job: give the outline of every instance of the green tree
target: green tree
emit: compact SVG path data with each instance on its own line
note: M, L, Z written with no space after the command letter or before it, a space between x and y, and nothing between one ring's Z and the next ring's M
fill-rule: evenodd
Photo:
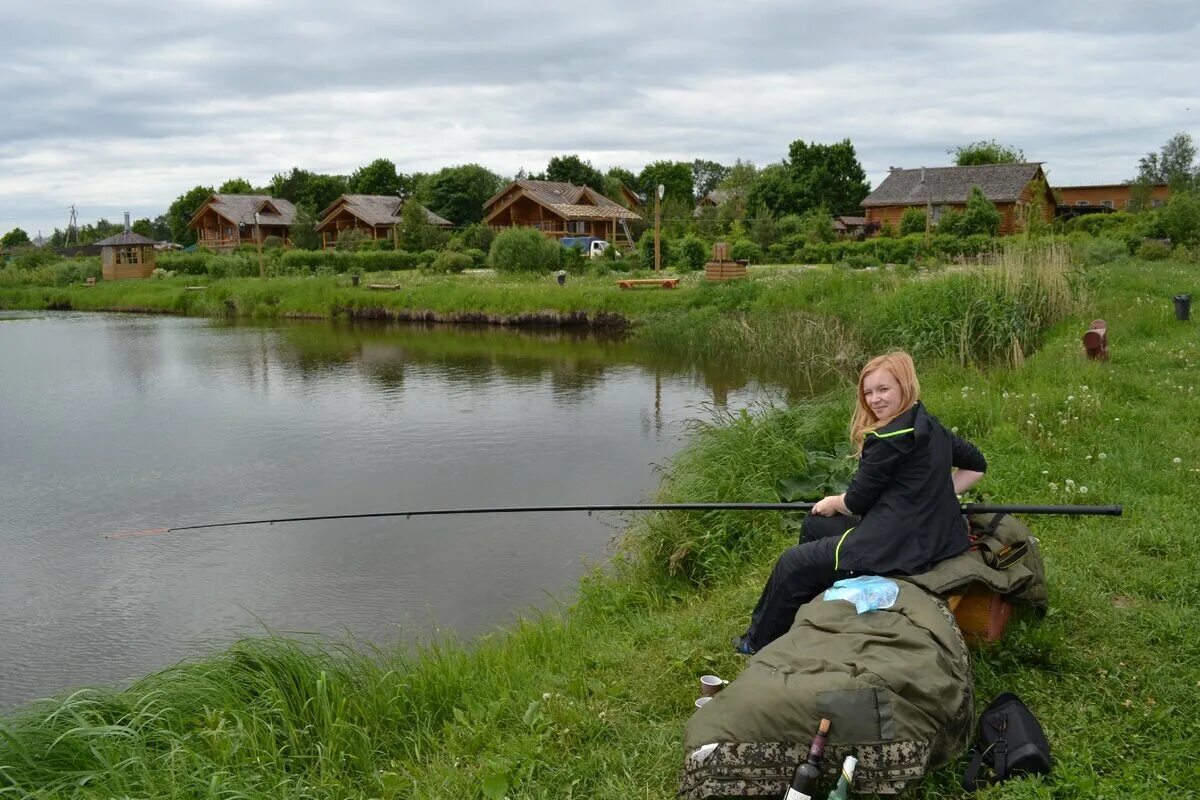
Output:
M1002 216L993 203L987 200L980 188L976 186L971 189L967 200L961 221L958 226L960 235L965 236L980 234L997 235Z
M795 141L790 145L788 159L780 165L773 165L761 171L749 201L750 208L760 202L775 215L800 214L821 205L838 212L857 209L870 190L864 170L849 139L832 144L807 143L802 140Z
M663 185L665 189L664 199L672 199L685 202L688 208L694 207L693 183L692 165L685 162L657 161L644 167L636 179L637 190L645 195L652 208L658 185Z
M1180 191L1171 195L1166 205L1159 210L1159 219L1163 230L1174 244L1181 244L1189 247L1200 244L1200 196L1195 192Z
M954 156L956 166L970 166L996 164L1025 163L1025 155L1021 149L1011 146L998 143L995 139L978 141L946 151Z
M726 222L745 219L748 212L748 202L759 176L759 169L751 162L738 159L728 170L726 177L716 187L725 194L725 199L719 206L720 218Z
M1147 189L1156 184L1168 184L1172 192L1185 191L1194 188L1200 188L1200 166L1196 165L1197 148L1190 134L1181 131L1170 138L1157 153L1151 152L1139 160L1138 173L1133 183Z
M702 159L696 159L692 162L693 182L693 189L696 199L702 198L719 186L730 175L730 168L715 161Z
M398 173L393 162L384 158L378 158L369 164L355 170L351 175L348 181L348 191L357 194L399 196L403 193L405 186L404 178Z
M185 246L195 244L197 240L196 231L188 228L188 223L197 210L205 203L214 192L211 186L198 185L178 197L169 207L166 215L172 241Z
M910 207L904 210L900 219L899 230L901 236L919 233L924 233L927 229L927 222L928 216L924 208Z
M562 156L555 156L550 159L545 172L546 180L570 183L577 186L588 186L598 192L605 192L605 179L603 174L592 165L590 161L585 161L579 155L571 154Z
M419 202L410 198L404 202L401 210L398 236L400 249L412 252L421 252L439 247L445 243L446 234L429 221L425 207Z
M12 248L31 245L31 240L27 233L18 226L0 237L0 246L7 248Z
M154 239L156 235L155 227L152 221L148 217L134 221L131 225L132 231L148 238Z
M241 178L234 178L226 181L218 188L217 192L223 194L255 194L255 190L248 180Z
M484 203L502 187L502 180L498 175L477 164L467 164L444 168L430 177L421 200L433 211L458 226L482 221Z
M329 205L349 188L345 176L321 174L294 167L290 172L275 175L272 179L269 188L272 196L288 200L296 205L307 204L319 212Z
M321 236L315 229L318 222L316 211L312 205L305 203L301 203L296 205L296 214L293 224L288 231L293 247L305 250L318 250L321 245Z
M358 250L361 246L370 241L370 237L362 230L358 228L348 228L339 232L336 244L336 249L340 251L345 251L352 252Z

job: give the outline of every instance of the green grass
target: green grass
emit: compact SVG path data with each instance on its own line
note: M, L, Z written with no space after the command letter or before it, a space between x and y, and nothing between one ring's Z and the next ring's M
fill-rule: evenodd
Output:
M16 797L91 797L672 798L678 784L682 727L691 711L696 675L713 672L732 679L744 663L730 652L775 556L790 536L774 515L651 516L628 528L624 553L606 573L589 575L573 605L463 646L450 641L412 656L363 647L257 639L147 678L124 691L88 690L30 707L0 723L0 792ZM936 415L977 442L990 460L980 497L1001 502L1124 503L1124 518L1029 518L1045 557L1053 609L1043 621L1019 617L1001 642L974 655L979 707L1002 690L1020 693L1045 725L1058 763L1051 777L1009 783L980 793L980 798L1189 798L1200 792L1195 743L1200 737L1200 588L1195 572L1200 535L1192 513L1200 482L1196 369L1200 356L1196 327L1174 321L1171 295L1196 289L1195 271L1180 264L1128 262L1099 272L1087 307L1039 334L1040 348L1016 367L959 368L956 357L919 360L925 400ZM696 426L687 448L666 469L660 495L665 500L771 499L775 480L801 468L805 450L827 447L844 436L849 403L841 396L812 404L740 414ZM1084 361L1079 337L1092 317L1108 319L1111 362ZM958 797L962 762L937 771L909 796L932 799ZM834 276L849 285L872 278L855 274ZM851 296L837 286L825 298Z

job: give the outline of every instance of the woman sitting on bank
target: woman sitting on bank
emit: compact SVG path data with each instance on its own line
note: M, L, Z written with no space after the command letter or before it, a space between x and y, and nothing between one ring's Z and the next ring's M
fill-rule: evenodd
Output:
M986 470L986 460L975 446L947 430L919 401L919 385L911 356L899 350L873 359L861 370L850 436L860 463L846 493L826 497L816 503L803 525L802 542L781 554L753 612L749 628L737 644L738 651L750 655L789 630L799 607L830 587L836 580L861 574L886 575L915 575L969 548L967 529L957 496L978 481Z

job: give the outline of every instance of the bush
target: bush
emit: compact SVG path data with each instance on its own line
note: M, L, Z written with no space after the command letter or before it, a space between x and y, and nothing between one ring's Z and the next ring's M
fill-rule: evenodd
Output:
M958 227L958 233L962 235L983 234L996 235L1001 222L1001 215L993 203L986 199L981 189L975 185L971 190L966 203L961 222Z
M438 251L431 249L427 249L418 254L418 268L425 269L431 268L439 253Z
M219 258L219 256L198 252L196 253L163 253L158 255L156 260L157 266L165 270L190 275L208 275L208 261L213 258Z
M879 229L878 236L884 238L897 238L899 234L894 224L890 220L882 223Z
M1116 239L1086 237L1084 241L1075 247L1078 257L1085 266L1096 266L1115 262L1128 256L1128 248L1124 242Z
M846 255L833 266L838 268L861 269L880 265L879 259L866 252L850 253Z
M927 215L924 209L913 207L909 207L904 210L900 220L899 231L901 236L925 232L927 224Z
M489 254L489 261L494 268L503 272L524 272L549 273L559 269L563 247L558 242L548 239L539 232L531 228L513 228L500 232L494 239Z
M276 235L271 235L264 238L262 245L264 249L271 250L281 249L283 245L283 241L282 238Z
M690 234L679 241L677 266L684 270L700 270L708 260L708 249L703 241L696 236Z
M464 254L447 250L439 253L433 261L431 267L435 272L450 273L460 273L467 269L472 267L474 263L470 256Z
M582 250L577 247L560 247L560 257L559 268L567 271L572 274L585 274L589 267L589 263L590 259L584 255Z
M461 233L459 237L466 249L476 249L485 252L489 250L497 234L490 226L479 223L467 227Z
M408 270L417 268L421 262L421 256L401 250L385 251L366 251L354 252L291 250L281 254L280 263L282 273L295 273L316 274L319 270L335 273L357 272L361 273L374 272Z
M337 238L337 242L336 246L338 251L349 252L355 251L368 242L369 238L366 233L356 228L351 228L339 232Z
M760 247L752 241L745 239L741 239L733 243L730 250L730 257L735 260L745 260L752 264L760 264L764 262L764 256Z
M638 243L638 250L644 269L653 269L655 264L654 234L652 230L647 230L641 237ZM664 269L671 263L672 248L670 239L665 235L660 236L661 263Z
M963 212L952 209L943 213L938 222L936 229L939 234L947 234L957 236L964 235L962 230L963 218Z
M1136 256L1140 259L1151 261L1159 261L1168 259L1171 255L1171 249L1169 245L1161 240L1151 239L1147 239L1139 245L1136 252Z
M1157 211L1162 231L1174 244L1188 246L1200 244L1200 194L1180 191L1173 194L1165 206Z
M480 249L472 248L468 248L462 252L472 260L472 268L479 269L485 267L487 262L487 253Z

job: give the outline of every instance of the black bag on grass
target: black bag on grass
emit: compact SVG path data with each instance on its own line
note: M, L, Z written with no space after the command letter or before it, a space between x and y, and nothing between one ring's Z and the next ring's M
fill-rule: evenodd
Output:
M1049 773L1052 767L1050 747L1040 724L1021 700L1015 694L1003 693L994 699L982 713L978 722L979 733L972 759L964 775L962 784L965 791L975 791L980 783L980 773L986 765L992 774L982 782L986 785L1025 775Z

